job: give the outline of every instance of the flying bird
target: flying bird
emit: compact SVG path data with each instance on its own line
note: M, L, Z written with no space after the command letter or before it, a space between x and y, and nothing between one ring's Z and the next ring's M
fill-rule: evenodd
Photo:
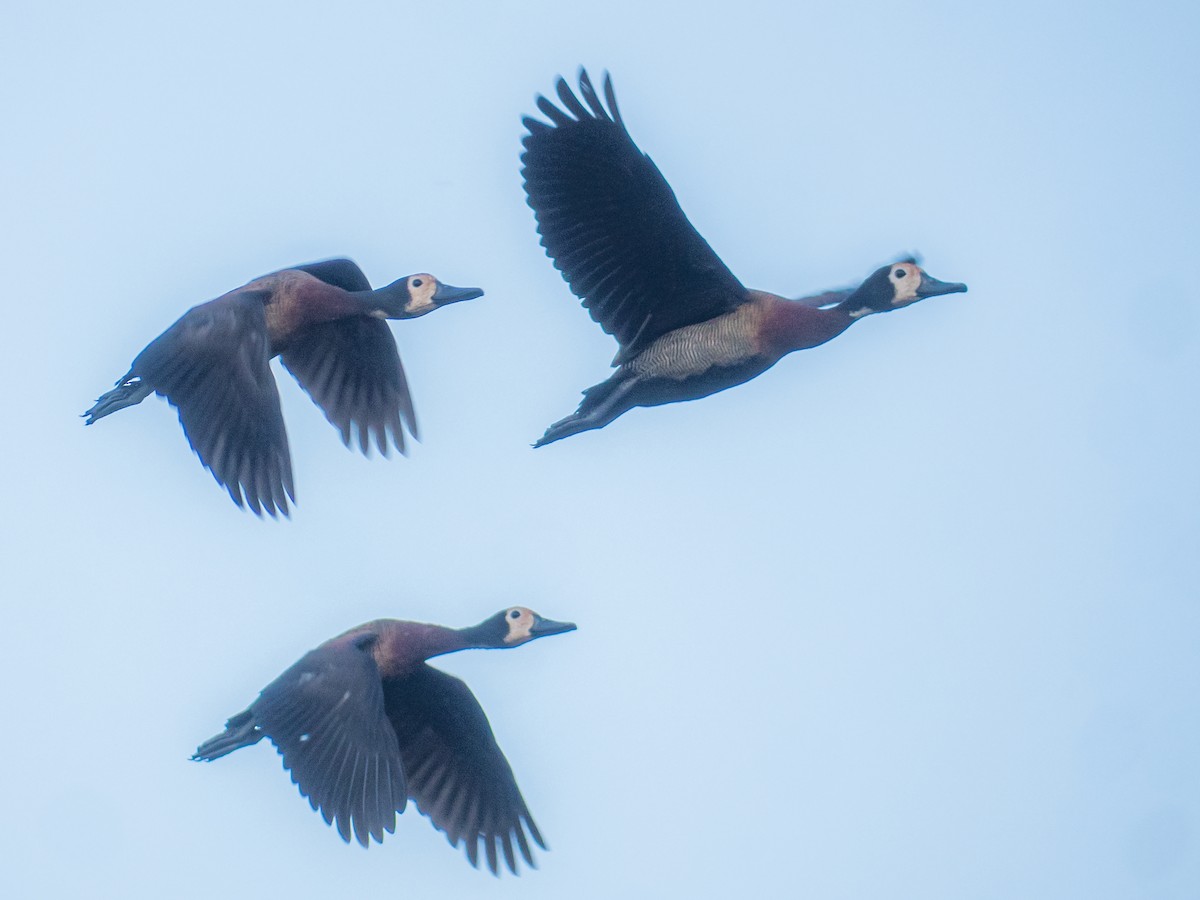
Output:
M632 408L697 399L754 379L789 353L823 344L866 315L895 310L932 296L967 291L965 284L938 281L910 259L875 270L856 290L832 290L796 301L743 286L689 221L660 170L635 144L620 115L610 77L605 76L603 102L584 69L579 76L580 99L561 77L556 86L560 106L539 95L536 105L549 122L525 116L522 160L524 188L546 252L594 320L619 343L610 378L585 390L577 411L550 426L535 447L604 426Z
M84 414L88 426L157 392L175 406L190 446L239 507L248 505L255 514L288 515L288 499L295 500L290 453L276 383L268 363L276 354L340 433L347 447L356 433L360 450L367 456L372 438L385 457L391 444L404 453L404 428L416 439L418 430L411 397L394 338L384 319L415 318L445 305L482 296L482 289L447 286L428 274L409 275L375 291L357 264L348 259L332 259L276 271L191 309L139 353L128 372Z
M575 630L575 624L548 620L524 607L511 607L472 627L460 629L388 618L361 625L313 649L266 687L248 708L229 719L223 732L200 745L192 760L211 761L267 738L275 744L301 793L348 844L353 836L364 847L394 831L397 815L410 798L455 847L462 841L470 865L478 867L481 842L489 870L497 874L500 854L511 873L518 874L513 842L528 866L535 867L529 839L546 848L480 704L463 681L427 664L429 658L468 648L512 648L538 638Z

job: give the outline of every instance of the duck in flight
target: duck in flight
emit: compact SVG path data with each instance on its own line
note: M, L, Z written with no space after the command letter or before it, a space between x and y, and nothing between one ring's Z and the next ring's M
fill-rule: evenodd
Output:
M268 362L277 355L349 445L356 431L360 450L368 455L372 437L381 453L388 456L390 443L404 453L404 428L416 439L418 430L412 402L394 337L383 319L417 318L447 304L481 297L481 289L447 286L428 274L410 275L375 291L359 267L349 259L333 259L274 272L191 309L139 353L128 372L84 414L87 425L158 392L177 408L181 425L193 450L238 506L248 505L255 514L288 515L288 499L295 501L291 461L278 390Z
M608 380L587 389L576 412L550 426L535 447L606 425L630 409L700 398L754 379L792 351L813 348L837 336L860 318L909 306L928 297L968 290L964 284L942 282L926 274L912 259L879 268L856 289L829 291L796 301L744 287L688 220L658 167L636 146L621 118L610 77L605 76L603 102L583 69L579 76L580 99L561 77L556 86L561 107L540 95L536 105L549 122L525 116L522 160L524 187L546 252L594 320L620 344Z
M427 664L428 658L468 648L512 648L542 637L575 630L575 624L548 620L524 607L511 607L472 627L457 629L415 622L385 619L367 623L326 642L312 650L266 687L248 708L229 719L223 732L200 745L192 760L211 761L267 738L275 744L301 793L348 844L353 836L364 847L394 831L396 818L410 798L455 847L462 841L470 864L478 866L481 842L489 870L497 874L500 855L511 872L518 873L513 841L528 866L535 866L529 840L546 847L521 795L510 766L496 742L484 711L464 681Z

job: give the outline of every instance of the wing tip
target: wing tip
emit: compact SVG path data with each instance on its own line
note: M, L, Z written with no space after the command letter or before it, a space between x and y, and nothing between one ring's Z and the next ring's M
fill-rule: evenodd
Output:
M602 80L605 102L601 101L586 67L581 64L577 69L578 95L564 76L560 75L555 79L553 89L558 98L561 107L541 93L535 96L535 105L549 122L529 116L522 117L522 124L528 132L521 140L527 148L530 141L549 131L588 120L605 121L624 127L616 101L611 74L607 69L603 70Z

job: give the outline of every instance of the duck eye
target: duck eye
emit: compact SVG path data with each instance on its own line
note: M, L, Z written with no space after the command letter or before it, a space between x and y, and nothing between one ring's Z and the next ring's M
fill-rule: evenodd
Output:
M516 609L510 611L509 615L511 619L518 619L520 616L520 611Z
M414 278L412 282L412 287L419 287L423 284L422 279L418 278Z
M906 270L902 269L897 269L894 274L898 278L904 278L907 274Z

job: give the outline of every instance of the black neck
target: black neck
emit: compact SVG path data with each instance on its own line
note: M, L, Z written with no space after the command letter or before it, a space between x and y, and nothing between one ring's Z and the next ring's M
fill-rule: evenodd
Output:
M396 318L404 316L409 298L406 279L401 279L378 289L352 292L349 293L361 304L366 312L382 311L391 318Z
M507 624L503 615L491 617L478 625L457 629L457 633L464 642L464 646L475 648L492 648L503 646L508 630Z

